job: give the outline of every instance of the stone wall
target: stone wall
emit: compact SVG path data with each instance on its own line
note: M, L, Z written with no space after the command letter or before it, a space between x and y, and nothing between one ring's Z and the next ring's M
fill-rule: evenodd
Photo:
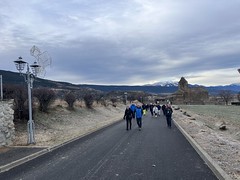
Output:
M6 145L12 145L13 141L15 137L15 129L13 121L14 117L14 110L12 109L13 105L13 100L9 100L11 101L0 101L0 147Z

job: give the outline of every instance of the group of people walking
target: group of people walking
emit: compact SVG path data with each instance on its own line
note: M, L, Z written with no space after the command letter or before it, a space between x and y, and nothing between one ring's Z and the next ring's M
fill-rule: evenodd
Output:
M126 108L125 113L123 118L126 119L126 130L131 130L132 124L132 119L135 119L136 117L137 124L139 128L139 131L141 131L142 126L142 122L143 110L141 106L139 105L136 106L135 104L131 104L130 108L128 105Z
M161 109L162 111L164 116L166 116L167 125L170 129L171 128L171 124L172 116L173 111L170 104L165 105L155 104L150 103L150 105L146 104L144 104L141 106L140 104L136 105L133 103L132 102L131 106L127 106L125 111L123 119L127 120L126 121L126 130L131 130L132 126L132 119L135 119L136 117L137 126L138 124L139 131L141 131L142 125L142 116L146 114L149 109L152 116L153 117L157 117L161 115Z

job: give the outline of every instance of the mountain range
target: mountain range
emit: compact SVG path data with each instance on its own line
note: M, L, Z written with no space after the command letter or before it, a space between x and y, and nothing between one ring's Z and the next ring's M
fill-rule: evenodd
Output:
M47 87L52 88L65 89L76 90L80 88L91 88L97 90L104 91L102 92L119 91L142 91L150 93L161 94L167 94L176 92L178 89L178 82L158 82L158 83L134 86L120 85L100 85L78 84L74 84L66 82L53 81L45 79L37 78L36 78L34 82L34 87ZM24 79L19 74L19 73L8 71L0 70L0 75L2 75L3 79L3 84L22 84L24 83ZM229 84L231 85L217 86L203 86L204 87L208 90L210 94L217 94L219 91L224 90L228 90L232 91L232 93L236 94L240 92L240 84ZM190 87L195 87L202 86L196 84L194 85L189 84Z

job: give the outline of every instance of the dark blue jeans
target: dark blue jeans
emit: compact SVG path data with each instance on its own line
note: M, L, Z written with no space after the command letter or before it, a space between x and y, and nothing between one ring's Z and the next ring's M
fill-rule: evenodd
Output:
M127 131L129 129L131 129L132 123L132 119L130 119L126 118L126 127Z
M142 118L136 118L137 124L140 129L142 126Z
M171 123L172 117L170 116L166 116L167 123L168 127L171 127Z

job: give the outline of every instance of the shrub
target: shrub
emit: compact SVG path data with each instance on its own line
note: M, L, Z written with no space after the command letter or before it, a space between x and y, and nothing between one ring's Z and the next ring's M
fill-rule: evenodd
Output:
M74 102L76 101L76 97L74 93L72 92L68 92L70 93L65 94L64 100L67 102L70 109L73 109Z
M83 96L83 99L86 105L86 107L91 109L94 101L94 96L91 94L87 94Z
M117 99L113 97L109 100L111 101L113 106L116 107L116 104L115 104L117 101Z
M34 92L34 96L38 99L39 103L39 110L43 112L47 112L50 104L55 98L55 92L53 90L45 88L40 88L42 89L35 89Z

